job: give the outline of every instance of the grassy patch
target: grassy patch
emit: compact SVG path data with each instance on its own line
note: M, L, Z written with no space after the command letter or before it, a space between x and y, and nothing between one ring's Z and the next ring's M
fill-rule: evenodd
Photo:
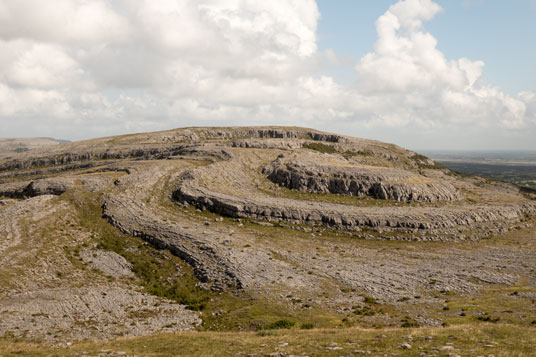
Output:
M444 311L446 317L445 320L448 324L462 324L482 322L487 322L494 323L503 322L515 325L519 325L530 326L532 320L536 320L536 299L528 297L532 293L536 292L534 288L521 285L516 286L495 286L483 290L477 295L472 297L453 295L448 297L448 310Z
M341 154L344 158L349 159L350 159L357 156L366 157L374 157L375 155L372 151L368 150L363 150L353 151L347 150L341 153Z
M303 144L303 148L304 148L316 151L323 153L334 154L332 153L337 153L338 151L335 147L331 145L313 142L314 143L307 143Z
M373 157L375 156L373 152L369 150L365 150L353 151L347 150L343 152L340 151L332 145L314 142L312 143L307 143L303 144L303 148L304 148L324 153L332 154L337 153L341 154L344 158L349 159L357 156L366 157Z

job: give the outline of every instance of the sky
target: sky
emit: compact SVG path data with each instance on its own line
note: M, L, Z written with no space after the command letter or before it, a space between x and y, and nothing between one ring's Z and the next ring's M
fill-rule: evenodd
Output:
M73 140L138 132L163 130L186 126L271 125L303 126L348 135L390 142L415 150L536 150L536 45L536 0L404 0L398 1L376 0L158 0L0 0L0 137L51 137Z

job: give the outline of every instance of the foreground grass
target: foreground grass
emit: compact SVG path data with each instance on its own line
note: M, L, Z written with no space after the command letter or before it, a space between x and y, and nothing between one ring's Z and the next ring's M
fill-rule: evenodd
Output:
M0 341L0 356L67 356L87 354L162 356L203 356L249 354L268 355L278 351L281 355L302 354L311 356L326 355L357 355L361 354L418 356L422 353L438 355L459 354L465 356L491 355L498 356L532 356L536 354L536 328L496 324L483 324L477 327L465 325L443 328L399 329L384 329L380 330L348 328L349 329L289 330L232 333L226 332L194 332L172 333L126 339L119 339L106 342L86 342L76 343L69 347L57 348L23 342ZM402 348L403 343L410 344L409 348Z

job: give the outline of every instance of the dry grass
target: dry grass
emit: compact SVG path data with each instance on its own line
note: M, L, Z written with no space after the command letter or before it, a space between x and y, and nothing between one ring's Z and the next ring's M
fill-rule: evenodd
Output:
M220 332L188 332L156 335L126 339L118 339L106 342L81 342L65 348L55 348L24 342L0 341L0 353L4 356L70 356L83 354L132 355L155 356L223 356L255 354L264 356L278 351L284 355L331 355L336 356L353 354L418 356L422 353L442 356L454 353L466 356L490 355L499 356L533 356L536 352L536 328L496 324L483 324L477 327L469 325L442 328L400 329L385 329L381 330L352 328L340 329L301 330L297 327L287 330L230 333ZM404 349L400 346L407 342L412 348Z

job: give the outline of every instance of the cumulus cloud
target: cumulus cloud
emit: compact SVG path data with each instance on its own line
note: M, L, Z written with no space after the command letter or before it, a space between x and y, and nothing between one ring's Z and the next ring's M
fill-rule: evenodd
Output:
M87 133L100 136L99 124L104 119L113 133L128 130L149 130L186 123L195 124L197 120L245 122L258 115L265 116L269 111L275 113L299 99L296 88L301 78L309 76L317 65L316 30L319 14L316 4L313 0L274 1L264 2L249 0L187 0L137 1L129 0L105 1L61 0L50 2L31 0L0 0L0 97L2 121L5 129L25 125L32 120L45 120L53 127L63 123L60 118L69 117Z
M522 128L527 125L526 118L527 106L523 97L515 98L504 94L496 87L485 85L482 77L484 62L463 58L456 60L447 60L442 52L437 49L437 40L429 33L423 31L423 22L431 19L443 9L431 0L405 0L391 6L387 12L378 19L376 24L378 36L373 52L364 56L356 67L360 77L360 91L369 95L383 98L388 105L375 109L376 117L370 121L379 125L407 125L412 122L428 125L448 123L462 125L496 125L510 129Z
M338 65L337 54L330 50L318 52L316 31L320 13L314 0L156 0L58 0L53 2L33 0L0 0L0 120L3 128L1 136L48 135L74 139L136 131L149 131L188 125L242 125L265 124L303 125L360 135L360 131L374 132L418 128L432 133L446 127L482 127L515 130L536 124L536 93L526 92L514 97L506 95L498 88L485 83L484 62L465 59L448 59L437 48L437 40L422 27L443 9L432 0L403 0L393 5L376 21L377 37L373 52L366 54L355 66L359 81L351 85L340 84L322 72L324 64Z
M68 43L78 46L88 44L116 43L127 39L128 29L126 22L123 17L119 14L104 0L85 1L81 0L57 0L53 1L23 0L3 0L0 4L0 33L3 40L20 39L29 39L37 41Z

